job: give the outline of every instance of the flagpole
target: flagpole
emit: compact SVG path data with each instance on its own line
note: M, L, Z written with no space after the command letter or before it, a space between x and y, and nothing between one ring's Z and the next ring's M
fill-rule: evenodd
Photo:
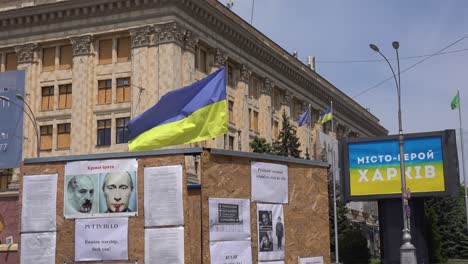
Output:
M332 171L333 192L333 202L334 218L334 222L335 250L335 263L340 263L339 260L339 252L338 231L337 215L336 188L335 167L335 158L334 149L333 146L331 151L332 155L332 165L331 163ZM330 105L332 117L331 120L331 128L333 134L334 132L333 121L334 117L333 108L333 103L331 100ZM335 140L336 138L336 133L335 135Z
M457 95L459 103L458 102L459 116L460 130L461 148L463 173L464 179L465 199L466 220L467 230L468 228L468 202L467 183L467 177L465 168L464 149L463 130L461 114L461 102L459 89L457 89Z
M307 136L308 138L309 156L309 157L312 161L312 148L311 144L312 126L312 117L311 108L311 104L308 104L308 110L306 111L309 111L309 121L307 125L308 125L308 131L309 131Z

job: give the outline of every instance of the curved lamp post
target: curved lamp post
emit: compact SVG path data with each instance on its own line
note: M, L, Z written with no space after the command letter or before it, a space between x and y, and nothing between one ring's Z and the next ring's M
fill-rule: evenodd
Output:
M9 98L5 96L0 96L0 100L2 100L10 103L16 106L22 110L28 117L32 123L33 124L36 136L37 143L36 146L36 154L39 159L40 155L40 149L39 145L40 143L39 133L38 131L36 119L33 112L29 106L24 100L23 96L22 96L18 94L15 96L20 100L24 102L27 106L31 113L30 115L22 106L21 106L13 101Z
M398 52L399 44L396 40L392 44L392 45L396 52L397 57L398 73L398 81L395 72L391 64L387 58L382 54L377 46L373 44L369 45L371 49L380 54L385 60L388 64L393 74L396 86L398 99L398 110L399 132L399 142L400 164L400 169L402 192L402 202L403 224L404 227L402 233L402 237L403 243L400 249L400 262L403 264L417 264L416 255L416 248L412 245L411 240L412 240L408 222L407 209L410 213L410 207L408 203L405 172L404 149L404 136L402 128L401 107L401 90L400 73L399 56Z

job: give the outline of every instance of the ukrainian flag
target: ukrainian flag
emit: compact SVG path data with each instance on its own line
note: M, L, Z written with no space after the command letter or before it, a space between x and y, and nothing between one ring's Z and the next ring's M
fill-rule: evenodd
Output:
M333 110L331 104L325 111L322 115L320 115L318 122L319 124L323 124L331 120L332 120L333 116Z
M130 132L128 145L130 151L140 151L151 150L173 145L185 144L214 138L220 135L227 133L228 127L226 95L226 85L225 71L224 67L203 79L190 85L170 92L161 97L160 101L145 112L129 121L128 128Z

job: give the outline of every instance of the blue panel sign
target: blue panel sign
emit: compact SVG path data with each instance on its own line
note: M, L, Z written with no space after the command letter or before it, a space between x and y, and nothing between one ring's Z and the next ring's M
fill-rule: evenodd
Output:
M0 169L11 168L16 168L20 166L22 155L23 131L23 107L24 103L15 96L18 95L24 96L25 76L25 71L9 71L0 73L0 96L4 99L0 99Z

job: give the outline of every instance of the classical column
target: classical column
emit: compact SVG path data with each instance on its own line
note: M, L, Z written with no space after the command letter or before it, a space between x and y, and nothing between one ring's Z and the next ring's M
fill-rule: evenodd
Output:
M239 118L238 120L240 124L237 128L241 130L241 133L236 135L241 137L241 150L245 151L249 151L249 144L250 140L249 133L249 117L248 113L249 105L249 101L248 97L249 95L249 91L250 79L252 72L251 68L247 64L242 64L240 68L240 82L236 91L236 97L239 101L237 105L239 106ZM237 138L236 142L239 140Z
M185 31L176 21L164 24L159 24L155 25L155 33L153 42L157 47L157 56L158 66L157 70L158 88L158 93L159 99L168 92L179 88L183 86L182 61L182 48L184 45Z
M214 55L214 60L211 69L211 73L226 65L226 64L228 57L225 52L218 48L216 48L212 50L212 51ZM216 140L206 141L206 147L213 148L217 148L224 149L227 144L227 136L218 136L218 137L214 139ZM234 116L237 111L234 107ZM227 73L227 68L226 70L226 75Z
M273 89L275 85L273 81L269 78L265 78L264 82L261 88L261 93L259 99L260 112L259 115L259 126L260 134L265 137L268 142L272 142L273 130L273 116L274 110L272 104L272 97Z
M25 77L24 96L25 102L29 104L32 110L37 114L38 105L40 102L40 91L34 87L34 84L37 79L37 64L34 64L37 47L37 43L32 43L28 44L22 45L14 47L17 55L17 70L25 70ZM37 144L38 144L34 125L24 115L23 122L23 137L28 139L23 141L22 159L27 158L37 157ZM8 187L9 189L14 190L19 189L20 168L13 168L12 173L12 179ZM28 111L26 106L24 110Z
M183 86L189 85L196 81L195 78L196 78L195 74L196 72L195 68L195 64L196 48L199 40L197 36L190 31L186 29L184 37L184 42L182 60Z
M293 114L291 110L292 109L293 97L293 93L288 90L285 90L283 91L284 95L284 100L281 100L281 111L280 113L282 117L283 111L285 111L287 116L291 119L295 118L292 116L291 115Z
M81 154L90 153L93 149L97 142L96 127L94 116L94 111L97 100L97 82L94 77L95 65L92 43L93 39L91 35L83 35L85 36L74 37L70 38L73 51L72 90L72 111L73 115L71 121L71 141L70 154Z
M156 89L157 89L151 79L155 75L149 76L149 74L155 65L157 57L153 54L150 54L149 48L150 42L150 36L152 32L152 28L149 26L142 26L144 27L134 28L129 30L131 41L132 54L131 59L132 60L131 67L131 98L132 96L131 105L131 116L133 117L141 113L158 101Z
M32 43L14 47L17 55L17 70L25 70L25 80L24 95L25 101L31 108L35 115L38 113L41 99L41 92L39 87L35 87L34 85L37 79L37 64L34 63L36 50L38 45L35 43ZM33 124L25 117L23 123L23 136L28 139L23 142L23 158L29 158L36 157L37 147L38 142ZM29 111L26 107L25 111Z

